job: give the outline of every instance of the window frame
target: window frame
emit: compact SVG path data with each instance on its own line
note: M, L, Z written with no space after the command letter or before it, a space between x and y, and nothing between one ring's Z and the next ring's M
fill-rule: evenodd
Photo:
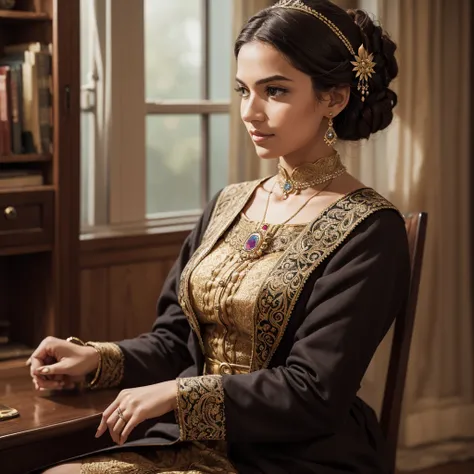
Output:
M81 232L88 235L101 229L120 228L137 228L164 227L178 225L194 225L209 199L210 163L210 115L221 114L230 114L230 100L210 100L210 0L201 0L202 24L202 39L201 100L172 100L152 101L145 98L145 43L144 0L133 0L134 8L130 9L130 0L81 0L90 2L94 11L90 20L95 22L96 27L90 39L93 56L88 74L90 81L81 87L82 101L81 114L87 114L92 133L93 146L89 147L88 168L89 189L87 197L87 222L82 222ZM200 172L201 182L200 209L146 215L146 117L164 114L199 115L201 125L201 149Z

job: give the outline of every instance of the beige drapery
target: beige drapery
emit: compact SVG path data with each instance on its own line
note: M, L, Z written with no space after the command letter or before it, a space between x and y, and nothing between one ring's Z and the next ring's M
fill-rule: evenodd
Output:
M379 133L363 144L349 143L339 147L351 173L389 198L404 212L423 210L429 212L429 227L415 328L412 344L399 443L398 468L404 470L412 470L474 456L474 355L470 273L469 136L469 54L469 32L470 2L458 0L338 0L344 8L358 6L376 14L397 43L400 74L393 86L400 95L395 120L388 130ZM268 161L262 165L240 122L238 99L232 103L231 182L253 179L273 172ZM360 394L378 411L383 392L391 338L391 332L383 342L368 370ZM236 0L236 31L247 17L270 2Z
M379 134L362 146L350 145L344 148L349 168L367 184L373 186L394 202L403 211L424 210L429 213L428 231L419 300L411 349L399 443L398 467L402 470L412 470L474 456L474 370L473 321L471 301L470 255L469 150L470 59L469 42L470 1L458 0L359 0L359 5L376 12L399 46L400 75L395 84L400 100L394 124L385 132ZM379 408L383 392L390 339L386 338L367 372L361 393L373 406Z
M237 94L233 94L231 101L230 124L231 129L230 138L229 169L229 180L231 183L244 181L254 179L272 174L276 168L276 160L262 160L256 154L254 145L250 139L240 117L240 99ZM233 0L233 38L237 37L242 27L251 16L274 3L274 0ZM233 59L231 72L232 84L234 88L234 80L236 72L236 65Z
M367 184L373 186L397 204L402 211L425 210L429 213L429 227L414 335L412 344L399 443L398 468L404 470L414 470L474 456L474 375L473 318L471 297L470 258L469 152L469 110L470 96L469 57L469 32L470 4L462 0L359 0L359 6L376 14L399 45L400 75L395 84L400 101L394 123L387 131L380 133L363 145L347 144L341 147L350 171ZM391 338L391 333L381 346L366 374L360 394L378 410L382 399Z

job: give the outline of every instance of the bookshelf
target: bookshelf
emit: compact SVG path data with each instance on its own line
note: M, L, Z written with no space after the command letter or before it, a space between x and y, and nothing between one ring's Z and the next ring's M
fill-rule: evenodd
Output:
M17 20L22 21L20 20L40 21L51 20L49 14L41 12L36 12L13 10L0 10L0 19L13 21Z
M0 155L0 164L11 163L15 164L16 163L20 163L27 162L25 163L44 162L49 162L53 159L51 154L45 154L23 153L25 154L20 154Z
M79 279L80 163L80 111L79 107L80 75L79 24L80 13L79 0L17 0L13 10L0 10L0 61L19 45L33 43L48 45L51 54L49 86L50 108L49 149L26 149L24 145L25 126L21 133L22 147L21 153L0 149L0 177L12 173L41 176L41 184L0 187L0 323L4 321L0 335L0 372L11 363L19 363L26 359L26 354L48 335L63 337L76 333L79 319ZM5 326L9 343L5 342ZM16 349L17 357L12 356Z

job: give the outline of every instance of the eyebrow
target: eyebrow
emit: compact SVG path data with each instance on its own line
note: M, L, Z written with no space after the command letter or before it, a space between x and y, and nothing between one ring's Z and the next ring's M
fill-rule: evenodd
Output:
M292 80L284 76L280 75L274 75L269 77L258 80L255 84L255 85L259 85L275 81L287 81L292 82ZM236 77L236 81L243 85L246 85L243 81Z

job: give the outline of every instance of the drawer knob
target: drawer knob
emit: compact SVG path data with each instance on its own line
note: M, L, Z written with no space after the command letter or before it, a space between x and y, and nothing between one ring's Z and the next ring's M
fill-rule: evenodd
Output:
M17 218L18 214L16 209L12 206L9 206L5 208L4 213L5 218L9 220L14 220Z

